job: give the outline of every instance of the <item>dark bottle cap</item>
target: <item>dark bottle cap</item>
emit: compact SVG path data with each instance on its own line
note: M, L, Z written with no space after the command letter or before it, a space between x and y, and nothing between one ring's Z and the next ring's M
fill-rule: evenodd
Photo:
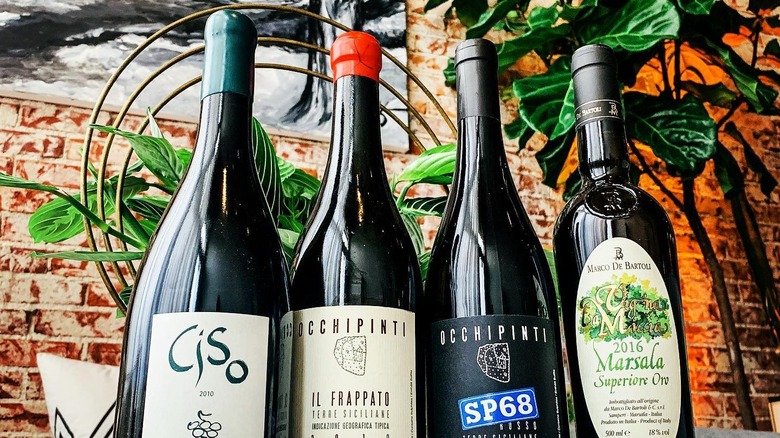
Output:
M572 56L572 62L571 66L574 89L576 128L591 120L608 118L623 120L622 107L620 101L615 58L612 49L604 45L587 45L576 50Z
M201 92L201 99L211 94L225 92L237 93L252 98L254 82L254 57L257 40L257 32L254 22L247 16L233 10L221 10L212 14L207 20L204 32L205 47L204 64Z
M455 63L458 105L457 120L473 116L487 116L500 120L498 85L497 74L498 62L496 49L493 43L484 39L472 39L461 42L457 47L455 53Z
M352 31L341 34L331 46L331 67L333 71L333 78L334 82L341 77L352 75L368 77L378 82L382 64L382 54L380 45L376 38L365 32Z

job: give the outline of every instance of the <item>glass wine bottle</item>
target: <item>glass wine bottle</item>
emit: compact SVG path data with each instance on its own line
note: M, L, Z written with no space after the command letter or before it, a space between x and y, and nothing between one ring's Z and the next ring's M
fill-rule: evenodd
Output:
M275 224L263 194L253 156L251 116L256 30L250 18L233 11L218 11L206 23L200 123L191 163L160 223L137 277L126 323L115 425L115 437L253 437L272 436L280 314L286 312L287 270Z
M283 319L283 354L289 358L280 384L290 395L280 394L280 415L290 421L276 436L307 437L415 437L415 298L422 285L415 252L390 191L384 166L380 128L378 88L381 54L378 42L370 35L360 32L347 32L338 37L331 48L331 61L335 85L334 113L329 158L315 208L298 245L290 293L291 311Z
M578 438L665 436L683 438L694 436L683 319L674 233L668 216L657 201L630 182L625 132L614 55L607 46L592 45L579 48L571 58L575 98L575 124L579 154L579 170L583 182L580 191L567 203L556 224L554 244L570 370L577 432Z
M435 438L462 436L509 436L569 437L558 313L552 277L541 245L520 200L507 164L500 122L497 77L497 58L495 46L484 38L463 41L456 49L455 58L458 98L458 152L452 189L433 249L420 317L428 321L419 330L427 335L427 420L429 436Z

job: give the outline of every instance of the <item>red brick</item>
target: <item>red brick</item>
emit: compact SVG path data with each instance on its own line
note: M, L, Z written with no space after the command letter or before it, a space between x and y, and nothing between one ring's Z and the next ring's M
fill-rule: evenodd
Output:
M12 263L11 270L15 273L44 273L48 272L48 259L31 257L31 253L35 250L28 248L24 248L16 247L11 249L11 259Z
M77 189L79 186L81 169L78 165L55 163L51 161L45 161L25 160L17 158L15 164L15 174L20 177L31 180L56 186L60 188Z
M0 127L14 127L18 124L19 118L19 113L20 105L16 103L4 102L0 102Z
M23 310L7 309L0 309L0 335L24 335L28 333L29 327L27 312Z
M39 372L30 371L27 375L27 379L25 379L24 388L24 396L25 400L44 400L44 395L43 386L41 376Z
M35 357L37 353L49 353L68 358L74 359L78 359L81 351L81 347L80 343L70 342L44 341L36 341L28 339L16 339L0 338L0 365L4 366L27 367L34 367L38 365Z
M719 323L697 323L693 324L686 324L685 331L687 342L691 345L719 345L723 343L723 336L721 327Z
M2 212L0 215L0 220L2 224L0 230L0 234L2 237L2 241L7 242L11 241L20 242L31 243L32 239L29 235L28 227L27 224L30 216L19 213Z
M747 328L738 327L738 336L739 342L742 347L753 347L764 348L768 350L774 348L774 339L768 325L760 328L753 327Z
M104 307L115 307L114 301L110 296L105 286L102 282L96 282L88 285L87 290L86 302L87 306Z
M748 376L751 387L756 394L776 394L780 393L780 372L775 372L771 373L754 373Z
M87 348L87 353L90 361L101 364L116 365L120 363L122 348L122 343L90 343Z
M14 399L18 399L22 398L23 388L23 375L20 371L6 370L1 372L0 373L0 400Z
M88 109L69 106L63 106L47 104L38 104L36 105L26 105L21 108L21 116L20 125L23 127L64 132L82 132L87 129L92 111Z
M121 330L124 321L116 317L114 312L108 310L104 312L88 311L62 311L45 309L39 311L34 326L34 332L49 336L68 336L83 337L116 338L121 334Z
M722 417L726 416L724 403L726 398L720 395L703 394L693 393L692 397L694 412L694 417Z
M69 278L86 278L98 283L102 284L99 279L98 272L94 262L71 260L52 258L50 261L50 265L49 272L53 275Z
M11 289L0 293L3 302L18 303L74 304L83 304L86 293L86 284L78 281L71 281L50 275L32 275L28 276L17 276L11 279Z
M7 432L44 432L48 431L48 414L45 403L41 401L35 401L33 402L0 402L0 430Z
M54 199L54 195L48 193L36 191L21 189L3 188L0 206L3 210L15 212L29 213L33 213L42 205Z

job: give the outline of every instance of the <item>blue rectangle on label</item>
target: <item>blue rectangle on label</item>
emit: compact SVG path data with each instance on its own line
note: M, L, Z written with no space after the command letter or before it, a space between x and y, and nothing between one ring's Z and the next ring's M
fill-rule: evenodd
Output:
M465 398L458 401L461 417L462 429L465 430L485 426L515 421L539 418L539 413L534 388L526 388L496 393L491 393Z

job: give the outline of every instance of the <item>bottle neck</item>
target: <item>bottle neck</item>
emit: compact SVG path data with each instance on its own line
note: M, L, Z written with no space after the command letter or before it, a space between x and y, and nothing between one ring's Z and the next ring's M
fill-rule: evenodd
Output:
M501 124L497 119L487 116L473 116L460 119L458 123L458 152L455 172L453 180L453 191L460 193L471 190L494 187L498 185L505 185L512 181L506 158L501 130ZM491 193L498 193L493 190L487 190Z
M182 184L203 184L210 188L209 210L219 208L225 213L231 210L232 203L240 202L245 197L239 195L255 196L260 188L254 156L251 134L252 103L249 97L239 94L227 92L210 94L202 99L199 129L190 167Z
M577 128L577 136L579 164L580 173L584 183L615 182L626 183L629 179L629 164L626 143L624 124L621 120L609 118L588 121Z
M347 181L358 187L369 181L379 181L386 186L387 180L384 166L380 130L380 108L377 82L369 78L361 76L343 76L335 82L335 98L330 152L323 183L323 191L335 191L340 182Z

